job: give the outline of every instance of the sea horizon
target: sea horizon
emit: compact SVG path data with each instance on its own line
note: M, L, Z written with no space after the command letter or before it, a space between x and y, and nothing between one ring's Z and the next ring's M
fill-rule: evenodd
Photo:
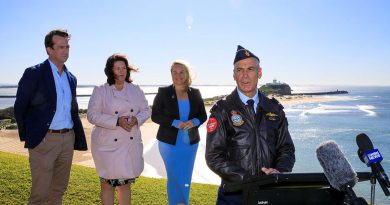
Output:
M369 84L365 85L351 84L291 84L287 83L285 84L289 84L291 87L298 86L314 86L327 87L325 86L333 87L337 86L356 87L390 87L390 84L386 85L382 84ZM231 82L233 83L223 84L193 84L190 86L236 86L235 82ZM16 82L16 84L4 83L0 83L0 88L15 88L18 86ZM164 86L171 85L171 83L167 84L142 84L134 83L140 86ZM76 87L91 87L98 86L103 84L105 83L101 83L99 84L80 84ZM265 83L259 82L259 86L267 84ZM284 82L283 82L282 83L286 83Z

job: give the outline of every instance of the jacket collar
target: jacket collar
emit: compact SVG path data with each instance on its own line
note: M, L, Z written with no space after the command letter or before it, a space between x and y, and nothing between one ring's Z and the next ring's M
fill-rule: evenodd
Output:
M259 91L258 90L258 94L259 102L257 106L256 110L275 111L277 110L277 106L276 106L269 100L267 96ZM226 99L233 102L235 106L235 107L239 107L241 109L245 109L245 105L241 100L238 94L237 87Z
M115 90L116 90L115 84L109 85L107 82L106 84L110 89ZM126 82L124 82L124 84L123 89L126 90L127 90L128 83Z

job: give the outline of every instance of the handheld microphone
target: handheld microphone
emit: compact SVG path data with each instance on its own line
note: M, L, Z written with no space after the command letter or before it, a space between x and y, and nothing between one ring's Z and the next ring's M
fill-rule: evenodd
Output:
M352 188L356 184L358 180L356 172L354 171L337 144L333 141L327 141L320 144L316 151L317 157L324 171L324 173L330 184L335 189L346 193L347 199L349 203L357 205L360 204L364 205L368 203L362 197L357 197Z
M361 160L362 161L369 167L371 167L372 172L375 176L375 177L378 181L382 189L386 196L390 196L390 193L388 189L390 187L390 183L389 179L380 163L383 159L383 158L378 149L374 149L373 145L371 141L367 135L363 133L362 133L358 135L357 134L356 141L359 148L358 151L358 155Z

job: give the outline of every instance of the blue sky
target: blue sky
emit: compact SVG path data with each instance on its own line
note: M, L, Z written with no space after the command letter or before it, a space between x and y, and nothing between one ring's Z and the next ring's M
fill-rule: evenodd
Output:
M43 43L44 36L50 29L65 28L72 34L70 56L66 65L77 76L79 84L103 84L106 79L103 70L108 55L118 52L127 54L131 63L140 68L140 72L133 75L135 83L142 85L157 84L171 84L169 71L170 63L176 59L184 59L192 64L195 77L193 84L235 84L232 77L233 61L237 45L241 45L254 53L260 58L263 69L263 77L259 83L271 82L274 78L293 85L390 85L390 1L384 0L227 0L205 0L144 1L140 0L104 1L81 0L57 1L0 0L0 83L16 84L26 68L44 61L47 57Z

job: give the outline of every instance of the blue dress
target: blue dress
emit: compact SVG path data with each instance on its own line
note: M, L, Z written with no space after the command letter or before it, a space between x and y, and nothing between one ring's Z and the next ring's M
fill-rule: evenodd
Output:
M176 145L173 145L159 141L158 140L159 150L161 155L163 159L165 165L167 176L167 187L168 199L169 205L175 205L178 203L184 203L187 205L189 204L189 197L191 181L195 158L198 147L198 143L191 145L189 139L188 130L183 129L179 129L177 136ZM190 105L188 100L178 100L180 120L184 122L188 121L189 111ZM195 125L200 123L198 119L194 120ZM172 123L175 127L178 121Z

